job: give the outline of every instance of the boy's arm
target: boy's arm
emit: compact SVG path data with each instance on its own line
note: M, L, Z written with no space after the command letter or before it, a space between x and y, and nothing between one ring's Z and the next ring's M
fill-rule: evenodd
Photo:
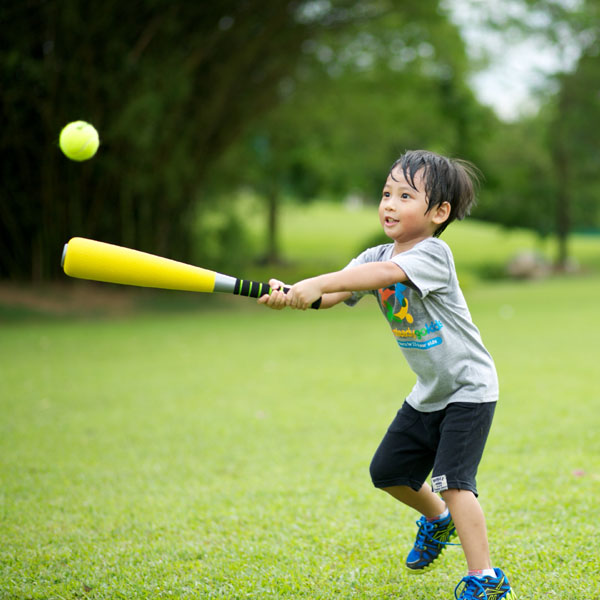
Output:
M348 299L352 296L351 292L343 291L345 292L328 293L324 293L321 297L321 303L318 309L323 309L330 308L338 304L343 302Z
M327 295L332 294L331 300L335 299L339 302L348 298L353 291L374 290L386 287L407 280L405 272L395 263L390 261L366 263L339 271L321 275L301 281L294 285L285 296L285 303L293 308L305 310L316 300L321 297L329 303Z

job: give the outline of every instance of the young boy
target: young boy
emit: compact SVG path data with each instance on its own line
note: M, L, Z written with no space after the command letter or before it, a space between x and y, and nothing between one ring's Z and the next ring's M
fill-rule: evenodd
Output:
M465 161L451 160L428 151L407 151L392 165L383 189L379 210L380 222L391 243L367 249L340 271L307 279L293 285L287 294L280 290L281 282L271 279L272 294L259 299L260 303L275 309L288 307L304 310L321 297L321 308L328 308L342 302L352 306L368 293L374 295L402 352L417 377L417 381L389 428L373 458L370 469L374 485L420 513L415 543L405 564L412 573L422 573L433 565L451 539L458 534L466 559L468 572L455 589L455 598L462 600L516 600L504 572L491 566L484 515L477 499L476 474L491 424L498 395L498 386L495 366L473 322L458 282L451 250L438 237L452 220L465 218L474 202L477 177L474 167ZM425 480L431 471L431 487Z

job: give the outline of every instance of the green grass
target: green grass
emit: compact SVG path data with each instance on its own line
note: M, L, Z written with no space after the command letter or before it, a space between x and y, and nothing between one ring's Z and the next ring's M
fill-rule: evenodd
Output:
M236 298L204 310L145 312L122 318L17 319L0 327L0 599L224 598L393 599L453 598L452 590L465 571L461 548L450 548L436 570L422 577L407 576L402 565L415 535L414 514L371 486L367 470L371 455L414 380L374 304L366 298L357 308L305 313L267 311L244 299ZM474 317L499 368L501 399L478 479L495 564L505 568L520 599L600 600L597 503L600 492L600 451L597 370L600 278L590 275L522 284L503 282L483 285L475 278L466 293ZM468 270L461 256L477 261L512 249L477 241L477 228L465 225L463 238L452 241L460 268ZM353 248L357 239L347 239L336 231L332 263ZM309 253L317 232L297 254Z
M275 268L254 268L253 277L269 277L275 273L279 278L292 282L298 278L310 276L323 271L336 270L344 266L365 247L379 238L381 230L376 206L365 206L350 210L339 204L318 203L306 205L284 205L280 219L280 238L281 252L288 263ZM451 245L461 277L471 280L505 277L505 268L510 259L524 251L533 251L543 256L550 263L554 262L557 252L556 242L551 238L544 240L526 230L513 229L509 230L499 226L467 219L466 221L453 223L442 236ZM585 271L600 272L600 236L572 235L569 244L570 256ZM250 229L253 249L261 248L264 241L264 216L254 204L247 200L238 207Z

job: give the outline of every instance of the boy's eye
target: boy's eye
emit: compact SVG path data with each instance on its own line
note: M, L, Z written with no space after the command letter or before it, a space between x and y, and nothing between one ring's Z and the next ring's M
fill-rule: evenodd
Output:
M382 197L387 198L391 197L390 196L390 193L386 191L384 191L382 195Z
M401 196L402 199L406 199L410 198L410 195L406 192L401 195Z

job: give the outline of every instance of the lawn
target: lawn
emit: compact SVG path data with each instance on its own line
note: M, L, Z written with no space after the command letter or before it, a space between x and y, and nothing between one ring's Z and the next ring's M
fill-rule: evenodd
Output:
M350 209L338 204L317 203L306 205L285 205L280 217L279 236L281 251L287 263L275 269L275 275L291 280L329 270L336 270L346 265L350 258L355 256L371 242L379 239L381 229L378 218L376 205L366 205ZM512 229L467 219L466 221L453 223L443 235L443 239L451 245L460 274L472 279L503 276L507 262L516 255L523 252L534 252L544 257L549 262L553 262L557 253L556 243L552 237L544 240L526 230ZM584 270L600 273L600 236L584 235L574 235L570 238L569 249L572 260ZM249 227L252 250L258 253L264 244L266 216L262 213L262 207L249 199L239 201L235 211ZM273 269L256 268L253 273L254 278L271 276Z
M407 576L402 565L414 538L416 515L371 487L368 472L369 459L414 379L370 298L357 307L300 313L267 311L244 298L232 298L221 304L180 312L148 310L118 318L40 317L4 320L0 339L0 599L227 598L335 598L428 600L453 597L452 590L465 572L460 548L450 548L436 570L422 577ZM525 283L505 281L484 284L475 279L466 291L471 310L499 369L502 397L479 475L480 498L487 515L493 560L508 573L519 599L600 600L597 501L600 494L600 417L597 372L600 278L592 275ZM464 224L465 235L458 242L457 259L470 247L480 247ZM347 247L334 253L334 261L356 243L345 239Z

